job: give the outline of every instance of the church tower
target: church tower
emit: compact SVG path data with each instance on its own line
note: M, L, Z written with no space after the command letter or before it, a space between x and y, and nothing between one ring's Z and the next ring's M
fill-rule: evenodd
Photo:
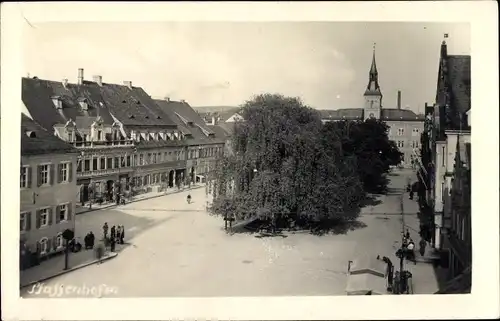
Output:
M369 74L369 82L364 94L365 101L364 112L364 119L373 118L380 119L381 115L382 101L382 95L378 81L378 73L376 65L375 52L375 45L374 43L373 51L373 55L372 62Z

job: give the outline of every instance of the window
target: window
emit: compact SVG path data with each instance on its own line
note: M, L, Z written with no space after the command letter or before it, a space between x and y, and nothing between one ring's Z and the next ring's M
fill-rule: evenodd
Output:
M125 167L126 165L126 160L124 156L123 156L121 157L120 158L120 167Z
M63 247L64 246L62 233L58 233L57 237L56 238L56 247L59 249Z
M93 158L92 161L92 170L94 171L98 170L98 158Z
M97 140L100 141L102 140L102 132L103 131L99 130L97 132Z
M411 147L414 148L418 148L419 146L419 142L417 141L412 141L411 143Z
M120 159L119 157L115 157L114 160L114 168L119 168L120 166Z
M400 140L398 140L397 143L397 147L402 147L400 148L404 147L404 141Z
M192 152L193 151L189 151L188 158L189 159L191 159L193 157Z
M20 169L20 188L28 188L30 184L29 183L30 179L29 175L30 175L29 167L27 166L22 166Z
M81 172L82 171L82 167L81 160L82 159L78 160L77 167L77 172Z
M403 136L404 134L404 128L398 128L398 136Z
M133 155L133 165L136 166L138 165L138 156L137 155Z
M45 237L40 240L40 250L41 254L44 254L48 252L48 238Z
M412 131L412 136L418 136L420 129L418 128L413 128Z
M126 159L126 166L129 167L131 166L131 156L127 156Z
M62 163L58 165L59 169L58 173L59 181L60 182L68 182L69 180L69 164L67 163Z
M140 154L139 159L139 165L144 165L144 155L142 154Z
M67 204L63 204L58 206L58 214L59 221L66 221L68 218L68 206Z
M90 161L91 160L88 159L84 160L84 171L90 171Z
M158 153L157 155L157 159L159 163L160 162L163 161L162 156L164 155L162 153Z
M106 169L106 159L105 157L101 157L100 160L100 169L102 170Z
M112 169L113 167L113 159L112 157L108 157L107 160L107 164L106 162L107 167L105 168L109 169Z
M28 230L28 226L29 216L30 212L22 212L20 215L20 231L23 232Z
M442 166L445 166L445 146L442 146Z
M39 166L39 176L40 180L39 185L45 185L50 183L49 173L50 169L50 165L43 165Z
M48 225L49 223L49 209L47 208L40 210L40 227L43 227Z
M74 140L74 134L73 130L68 130L68 140L69 142L73 142Z
M149 154L148 152L146 160L147 164L151 164L152 160L152 156L150 152Z
M156 156L158 155L155 153L153 153L152 156L152 163L155 164L156 164L157 158Z
M169 161L170 159L171 152L164 152L164 159L165 161Z

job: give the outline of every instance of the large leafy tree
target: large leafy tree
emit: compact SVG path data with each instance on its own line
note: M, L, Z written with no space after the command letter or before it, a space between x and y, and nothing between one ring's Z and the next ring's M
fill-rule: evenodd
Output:
M330 122L325 125L325 131L340 135L340 138L344 154L355 157L357 164L357 172L363 184L364 189L369 192L382 192L387 186L387 181L384 174L388 172L391 165L397 165L401 162L402 154L398 149L395 143L388 138L388 126L382 121L374 119L369 119L365 121L348 121Z
M303 104L299 99L270 94L258 95L243 105L242 114L245 121L235 126L232 144L233 155L220 159L215 174L215 181L213 211L222 215L233 214L239 219L257 215L268 219L286 215L293 219L305 215L314 220L337 218L348 219L355 217L355 211L363 195L363 189L356 170L356 158L352 155L344 155L343 146L341 139L342 135L325 129L317 112Z

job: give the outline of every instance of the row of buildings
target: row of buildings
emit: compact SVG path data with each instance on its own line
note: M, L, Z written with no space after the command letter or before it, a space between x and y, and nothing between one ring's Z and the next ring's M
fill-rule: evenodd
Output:
M157 100L148 95L141 87L133 86L131 80L120 84L105 83L101 76L94 76L92 81L84 80L84 69L79 69L76 83L70 83L66 78L61 81L43 80L36 77L22 79L22 100L30 117L22 114L21 135L21 177L20 181L21 197L21 248L24 253L31 252L43 256L62 249L61 233L67 228L74 228L74 215L76 207L101 200L112 201L118 194L160 191L198 182L204 182L214 166L215 159L223 153L228 134L222 127L207 125L197 112L185 101L173 101L168 98Z
M421 156L418 160L419 166L418 176L422 187L419 194L420 208L426 218L422 225L423 232L428 238L436 252L441 255L441 263L448 271L448 285L441 290L442 293L457 293L470 292L471 282L472 249L471 238L471 91L470 56L448 54L446 42L442 41L435 104L426 107L426 117L424 130L421 136Z

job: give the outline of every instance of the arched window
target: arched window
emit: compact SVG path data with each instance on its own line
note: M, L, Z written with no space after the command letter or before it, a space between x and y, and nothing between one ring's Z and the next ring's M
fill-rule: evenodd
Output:
M43 254L47 253L48 251L48 239L47 237L43 237L40 241L40 253Z
M58 233L56 240L56 248L59 249L63 247L64 245L64 240L62 234L63 233Z

